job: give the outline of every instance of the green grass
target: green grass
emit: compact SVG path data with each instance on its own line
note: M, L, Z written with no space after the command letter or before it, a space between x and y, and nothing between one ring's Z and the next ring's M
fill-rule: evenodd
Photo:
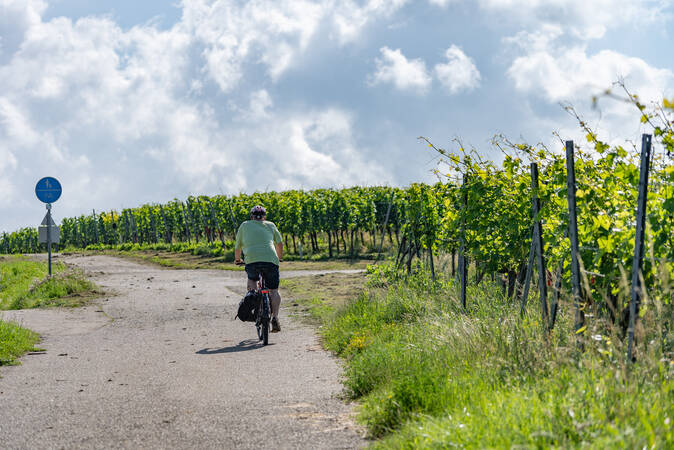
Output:
M40 351L41 349L34 346L39 340L39 336L35 333L20 326L12 322L5 322L0 320L0 366L5 365L11 365L16 364L16 359L26 352L33 351Z
M603 320L589 318L582 352L577 349L571 322L571 306L565 303L554 331L546 336L541 326L538 305L532 300L524 319L519 319L519 305L502 297L499 285L483 282L479 287L468 286L469 311L465 314L458 306L455 283L448 277L434 283L424 270L409 278L384 268L372 274L368 287L357 297L331 312L315 301L306 305L317 309L325 345L345 359L345 383L348 396L360 401L359 418L376 440L372 446L383 448L581 448L672 448L674 444L674 372L671 332L660 319L672 316L672 304L645 307L639 341L637 363L625 365L625 348L616 331Z
M88 281L81 270L68 267L61 262L53 264L53 275L50 279L47 275L47 263L20 256L0 257L0 309L21 309L56 306L67 306L72 307L81 306L99 293L95 285Z
M366 280L365 273L346 274L338 273L282 279L280 286L282 294L287 305L289 301L294 313L304 319L314 324L319 324L334 316L335 312L346 305L349 300L353 298L354 292L360 292L364 287Z

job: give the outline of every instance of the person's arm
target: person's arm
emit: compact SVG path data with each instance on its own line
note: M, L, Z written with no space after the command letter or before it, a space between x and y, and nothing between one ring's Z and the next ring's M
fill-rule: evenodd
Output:
M281 261L283 256L283 248L284 250L282 237L275 224L272 223L273 238L278 259Z
M242 236L241 225L237 231L235 242L235 264L238 264L242 263L241 257L243 244L242 241Z

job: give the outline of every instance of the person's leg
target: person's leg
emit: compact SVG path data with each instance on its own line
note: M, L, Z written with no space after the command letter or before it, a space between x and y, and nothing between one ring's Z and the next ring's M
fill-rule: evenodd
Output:
M257 268L254 264L245 264L245 270L247 274L247 290L255 290L257 287L257 282L259 278L259 272Z
M272 309L272 317L276 318L278 317L279 309L280 309L281 297L279 292L278 289L270 289L270 297Z
M255 280L248 279L247 282L247 291L254 290L257 288L257 281Z
M278 266L271 263L267 265L264 276L265 276L266 284L270 291L270 297L272 309L272 319L271 323L272 327L272 332L277 332L281 331L278 315L281 301L281 297L278 290L280 281L280 275Z

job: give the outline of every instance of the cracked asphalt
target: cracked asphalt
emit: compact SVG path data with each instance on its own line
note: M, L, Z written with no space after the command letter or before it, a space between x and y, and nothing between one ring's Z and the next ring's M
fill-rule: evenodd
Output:
M40 346L47 351L23 356L20 365L0 368L0 447L4 449L119 448L293 448L358 448L367 445L353 419L353 406L339 399L341 370L336 359L322 349L313 330L285 315L283 303L280 316L283 332L270 335L270 345L263 347L258 341L253 324L233 320L238 302L245 290L244 272L163 269L106 256L69 256L60 259L83 268L108 294L83 308L10 311L0 312L3 320L15 320L42 335ZM309 272L282 272L282 277L305 275Z

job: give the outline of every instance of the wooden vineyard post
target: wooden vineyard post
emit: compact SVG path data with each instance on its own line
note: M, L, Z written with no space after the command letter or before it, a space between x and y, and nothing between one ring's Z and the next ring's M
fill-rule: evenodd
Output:
M213 224L218 230L218 234L222 244L224 250L225 244L224 238L222 232L222 228L219 221L218 221L212 202L210 198L208 198L209 207L210 209L211 217Z
M553 295L552 300L550 306L550 321L549 330L553 329L555 324L558 311L559 301L561 295L562 283L562 276L564 269L564 258L559 263L557 270L555 274L555 282ZM568 229L565 229L563 235L564 239L568 238Z
M160 203L160 211L164 225L165 236L164 236L166 244L171 244L172 242L171 232L170 231L168 222L166 218L165 213L163 209L163 207Z
M149 213L151 225L153 230L154 238L154 244L158 243L158 234L155 220L154 215L154 211L151 209L149 209Z
M564 260L560 261L560 262L555 275L555 284L552 302L550 306L550 321L549 330L553 330L556 320L556 316L557 316L559 300L561 292L562 279L562 275L564 264Z
M463 174L463 213L461 223L460 238L459 261L460 293L460 299L462 307L465 313L467 308L466 299L466 294L467 272L465 252L465 217L467 206L467 174Z
M133 229L134 238L134 242L136 243L140 243L139 240L137 224L136 219L134 214L133 213L129 216L131 216L131 221Z
M432 278L435 282L436 277L434 265L434 260L433 253L432 244L431 244L428 250L429 254L430 265L432 277Z
M536 163L531 163L532 190L532 213L534 220L534 238L536 250L536 260L539 273L539 289L541 308L541 318L544 326L548 326L547 284L547 273L544 255L544 248L542 236L542 226L540 216L540 200L538 196L539 183L538 176L538 167Z
M99 230L98 227L98 221L96 216L95 209L92 210L93 217L93 221L95 230L96 244L100 244Z
M404 235L398 246L398 250L396 258L396 267L399 268L401 267L404 260L404 257L406 253L406 235Z
M129 210L125 210L123 214L124 216L124 235L123 242L125 243L130 240L129 224L128 211Z
M183 211L183 215L185 227L186 234L188 241L188 243L191 243L190 230L187 213L186 212L185 206L183 202L181 202L182 209Z
M227 203L229 211L233 226L233 234L235 237L238 230L238 229L231 206L230 202L228 201ZM286 246L287 248L287 243Z
M206 235L207 240L210 244L213 240L212 231L208 225L203 211L203 207L200 198L197 198L199 209L201 216L202 226Z
M386 228L388 224L389 217L393 201L394 201L395 196L395 192L393 192L390 199L385 218L384 224L382 230L382 234L379 248L377 257L375 261L375 263L379 260L383 246L384 239L386 232Z
M187 205L186 208L187 217L191 226L192 233L194 234L195 244L199 242L201 234L195 220L194 219L191 211L189 206L189 199L184 203Z
M628 342L628 361L633 361L634 339L634 333L640 307L643 286L641 285L642 277L641 273L644 249L645 220L646 216L648 185L649 168L651 149L651 135L642 134L642 144L640 172L636 223L635 243L632 274L632 283L629 313Z
M567 190L567 194L569 213L569 236L571 247L572 290L573 300L575 313L574 324L574 329L576 333L578 345L582 348L581 334L584 323L584 312L581 297L579 254L578 229L577 222L576 199L576 186L574 156L574 145L573 141L566 141Z

